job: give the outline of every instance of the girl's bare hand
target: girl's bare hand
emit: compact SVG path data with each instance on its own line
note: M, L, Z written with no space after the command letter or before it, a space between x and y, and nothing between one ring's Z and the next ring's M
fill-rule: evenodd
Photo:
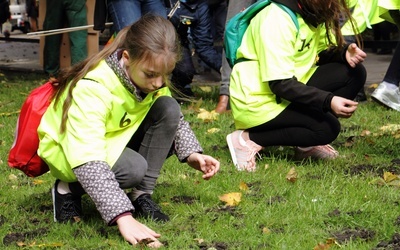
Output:
M357 64L362 63L365 59L367 55L364 51L363 51L354 43L353 43L349 45L346 52L346 59L349 65L354 68Z
M120 232L124 239L133 245L145 242L146 245L153 248L158 248L164 245L157 239L160 235L143 224L134 219L131 215L123 216L117 220L117 224Z
M187 163L192 167L204 173L202 177L203 179L208 180L213 176L219 171L220 164L219 161L212 157L211 156L198 153L192 153L187 159Z
M331 109L334 114L338 117L347 118L351 117L357 108L358 103L348 99L337 96L335 96L332 98L331 105Z

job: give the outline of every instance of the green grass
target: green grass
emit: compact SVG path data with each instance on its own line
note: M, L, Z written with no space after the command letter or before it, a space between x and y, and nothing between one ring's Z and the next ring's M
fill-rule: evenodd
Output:
M177 161L175 155L167 159L153 196L171 218L170 222L163 224L150 221L142 221L163 235L160 239L167 249L311 249L332 239L337 242L329 249L395 249L390 247L378 248L378 244L385 242L389 245L392 238L400 233L400 200L399 185L380 185L370 184L388 170L400 176L400 140L390 133L380 134L380 127L389 124L400 124L400 112L389 110L369 100L361 104L353 117L342 121L343 131L332 144L342 156L334 161L322 162L305 161L301 163L291 161L292 149L288 147L272 147L264 150L255 173L239 172L234 169L224 137L234 129L231 113L222 115L214 122L205 122L197 118L197 113L187 105L182 106L183 112L192 126L206 153L214 156L221 161L221 171L209 181L203 181L200 173ZM44 75L21 73L0 72L0 248L13 249L25 248L40 249L129 249L133 248L123 240L116 227L109 227L104 224L90 199L84 196L84 219L79 223L68 225L54 223L50 190L54 180L49 174L36 178L26 177L20 170L10 169L7 165L8 152L12 144L14 131L19 109L30 91L45 81ZM210 111L215 107L219 89L212 87L212 92L202 92L199 88L194 91L203 101L200 107ZM218 197L231 192L242 192L241 202L236 207L227 207ZM293 166L298 174L297 182L286 181L286 175ZM206 132L211 128L219 128L219 132L212 134ZM370 136L361 136L364 130L372 132ZM241 183L248 185L248 190L241 190Z

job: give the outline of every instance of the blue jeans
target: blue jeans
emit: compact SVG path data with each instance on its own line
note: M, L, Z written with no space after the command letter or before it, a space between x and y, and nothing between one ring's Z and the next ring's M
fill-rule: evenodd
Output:
M108 3L108 10L112 18L114 26L114 31L118 32L126 26L130 25L136 21L143 15L147 13L152 13L167 18L167 13L166 9L162 0L109 0Z

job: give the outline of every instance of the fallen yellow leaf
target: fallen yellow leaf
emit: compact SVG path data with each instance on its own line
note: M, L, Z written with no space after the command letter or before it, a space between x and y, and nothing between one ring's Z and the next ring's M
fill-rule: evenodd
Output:
M371 132L367 130L363 130L360 135L362 136L362 137L371 135Z
M383 177L385 181L386 183L387 181L387 183L392 181L400 179L398 178L400 177L390 172L384 172L384 176Z
M34 179L33 182L33 184L38 185L42 184L45 182L42 180L38 179Z
M231 206L236 206L240 203L242 194L239 192L234 192L232 193L225 194L221 196L219 196L219 198L220 200L226 203L226 205Z
M18 178L16 175L12 174L9 175L9 180L17 180Z
M218 128L210 128L212 129L208 129L207 132L207 133L211 134L219 132L221 130Z
M247 184L245 182L241 181L240 184L239 189L242 190L247 191L249 188Z
M210 112L204 109L200 109L199 111L200 111L197 117L197 118L201 119L206 122L210 122L216 120L217 120L219 114L214 111L216 110L214 110Z
M368 88L371 88L376 89L377 88L379 84L377 83L376 83L369 85Z
M287 174L286 177L287 180L294 183L295 182L296 182L298 175L298 174L294 167L292 167Z
M380 127L380 130L384 132L389 132L393 133L398 131L399 129L400 131L400 124L387 124L387 125Z
M263 234L268 234L266 235L271 234L271 230L266 227L265 226L262 230Z
M200 86L199 88L204 92L209 93L213 90L212 89L210 86Z

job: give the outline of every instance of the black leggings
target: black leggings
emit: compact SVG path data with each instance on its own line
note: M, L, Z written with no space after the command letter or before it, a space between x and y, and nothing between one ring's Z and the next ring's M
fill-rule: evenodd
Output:
M296 103L292 103L274 119L261 125L248 129L250 138L254 142L262 146L275 146L279 145L288 146L311 146L328 144L337 138L340 131L340 123L337 117L330 112L323 112L321 107L317 108ZM330 63L319 67L313 75L307 84L332 93L337 96L340 96L348 99L353 100L364 85L366 80L366 70L362 64L358 65L354 68L338 63Z

